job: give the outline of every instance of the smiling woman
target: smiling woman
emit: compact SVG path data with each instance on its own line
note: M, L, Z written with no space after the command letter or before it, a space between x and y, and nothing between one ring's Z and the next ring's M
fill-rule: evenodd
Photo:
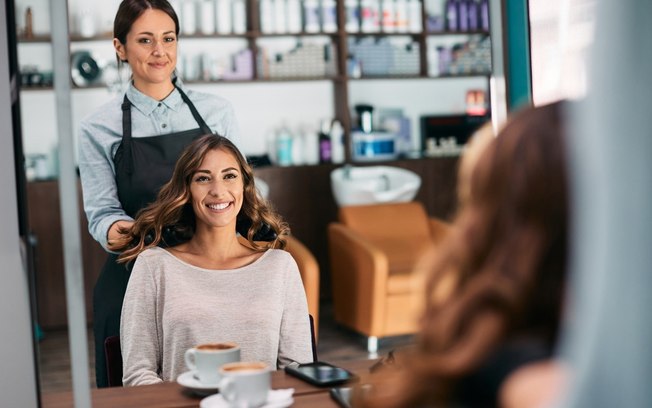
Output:
M176 66L177 56L177 24L166 12L156 9L146 9L138 19L134 22L126 36L125 40L114 38L113 43L120 61L129 63L133 74L133 85L142 92L161 100L175 88L170 78Z
M188 90L176 76L177 48L179 24L175 11L166 0L122 0L115 17L113 43L119 64L129 64L132 73L131 82L125 93L106 103L82 121L79 134L79 168L84 200L84 206L91 235L108 251L108 242L117 238L121 228L128 228L139 211L154 200L162 185L169 180L175 163L184 147L200 136L214 132L234 140L239 136L231 104L219 96ZM118 335L123 298L130 275L125 266L116 263L117 254L109 254L93 291L93 319L95 343L97 386L108 386L105 366L104 343L106 338Z
M121 230L121 236L110 247L123 253L118 259L124 263L136 259L125 296L120 328L123 360L123 384L138 385L174 380L184 371L184 351L201 343L234 342L240 346L242 361L263 361L271 367L280 368L292 362L304 363L312 361L312 355L307 303L297 266L290 254L282 250L289 229L257 193L251 168L233 143L221 136L207 135L196 140L185 149L176 166L171 180L161 190L156 201L140 212L132 226ZM242 244L236 234L236 220L243 215L253 222L247 233L248 245ZM277 236L273 241L262 243L253 241L254 232L265 222ZM165 242L166 228L175 238L175 243Z

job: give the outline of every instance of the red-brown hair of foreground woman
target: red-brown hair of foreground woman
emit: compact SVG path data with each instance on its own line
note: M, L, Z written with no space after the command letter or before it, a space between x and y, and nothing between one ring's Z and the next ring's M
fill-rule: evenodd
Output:
M367 399L357 401L369 407L407 407L450 403L455 385L485 362L499 344L515 336L527 334L536 336L552 348L557 336L562 302L567 256L567 216L568 209L566 159L561 102L538 108L529 108L515 115L495 139L484 148L471 173L468 200L459 210L444 248L433 262L426 289L426 302L416 346L404 355L401 370L384 370L373 380L377 386ZM448 286L446 297L442 299L441 285Z
M198 138L185 148L177 162L171 180L161 188L156 200L138 213L132 228L122 231L122 240L110 243L110 248L117 252L122 252L119 258L119 262L127 262L135 259L141 252L162 242L164 229L170 229L180 241L189 240L195 232L195 215L192 208L190 189L191 180L208 152L214 150L223 150L232 154L238 162L243 179L243 203L240 213L252 221L246 237L253 249L285 248L285 237L290 233L287 224L272 210L271 205L257 194L252 169L235 145L226 137L210 134ZM274 241L261 243L253 241L254 232L259 230L265 222L276 234Z

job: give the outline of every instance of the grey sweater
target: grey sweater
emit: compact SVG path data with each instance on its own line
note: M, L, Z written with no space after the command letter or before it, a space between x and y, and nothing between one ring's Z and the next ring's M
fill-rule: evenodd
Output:
M305 294L296 263L287 252L280 250L269 250L253 263L241 268L229 270L209 270L189 265L162 248L151 248L140 254L132 271L123 304L120 331L123 361L123 382L125 386L141 385L174 380L187 369L184 362L184 353L186 349L205 342L234 342L240 345L242 361L264 361L271 367L281 368L291 362L303 363L312 361L309 318Z

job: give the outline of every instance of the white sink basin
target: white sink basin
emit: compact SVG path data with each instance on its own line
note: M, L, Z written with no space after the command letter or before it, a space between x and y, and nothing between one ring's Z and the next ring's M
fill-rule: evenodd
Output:
M340 206L361 205L395 202L405 202L413 200L421 186L421 177L414 172L400 168L387 166L356 167L348 165L331 171L331 185L336 203Z

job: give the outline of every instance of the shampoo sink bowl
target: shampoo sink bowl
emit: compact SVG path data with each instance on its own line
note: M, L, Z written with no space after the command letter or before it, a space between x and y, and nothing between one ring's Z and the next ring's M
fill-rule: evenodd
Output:
M338 206L364 205L394 202L405 202L413 200L422 184L420 176L411 171L396 167L384 166L354 167L348 165L331 171L331 185L335 200Z

